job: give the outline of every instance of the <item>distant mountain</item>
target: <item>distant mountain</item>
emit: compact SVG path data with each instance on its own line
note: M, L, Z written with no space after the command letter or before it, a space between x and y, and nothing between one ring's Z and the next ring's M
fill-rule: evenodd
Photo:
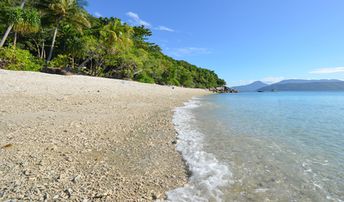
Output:
M344 81L338 80L298 80L294 79L292 80L284 80L280 82L260 88L256 91L344 91Z
M255 81L257 82L254 82L250 84L241 86L235 86L230 88L240 91L238 92L252 92L257 91L257 90L266 86L268 86L268 84L266 84L260 81Z

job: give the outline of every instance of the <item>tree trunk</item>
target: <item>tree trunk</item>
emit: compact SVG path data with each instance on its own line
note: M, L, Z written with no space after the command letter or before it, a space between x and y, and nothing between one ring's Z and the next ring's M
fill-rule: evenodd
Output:
M75 63L75 59L73 55L71 59L72 61L72 68L74 71Z
M80 73L82 67L83 67L93 58L91 57L88 58L84 61L78 66L78 73Z
M41 58L44 59L45 59L45 42L43 39L42 45L41 54Z
M58 30L58 26L55 27L57 28L55 28L52 42L49 53L49 55L46 61L48 63L52 58L53 51L57 35Z
M34 39L33 40L36 46L37 53L37 57L41 58L40 49L39 43Z
M0 48L3 47L3 46L6 41L8 36L12 29L14 25L15 24L11 24L7 29L0 43Z
M9 34L11 31L14 25L13 23L10 25L9 25L0 43L0 48L3 47L3 46L5 43ZM24 8L26 1L27 0L22 0L20 7L22 9Z
M22 10L24 8L26 1L27 0L22 0L20 7Z
M47 55L45 47L43 50L43 59L46 59Z
M32 39L36 47L37 55L38 58L40 58L40 47L38 42L34 39Z
M16 31L14 34L14 39L13 44L14 48L16 48L17 40L17 36L18 38L17 34L18 35Z

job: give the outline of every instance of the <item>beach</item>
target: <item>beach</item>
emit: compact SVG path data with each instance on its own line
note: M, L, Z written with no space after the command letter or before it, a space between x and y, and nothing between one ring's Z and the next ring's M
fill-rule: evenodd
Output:
M208 90L183 88L140 83L129 81L73 75L69 76L52 75L34 72L20 72L0 70L0 197L1 201L10 199L39 201L67 200L90 201L98 200L105 201L150 201L156 199L163 199L166 192L182 186L187 183L187 170L182 157L176 150L176 133L172 123L173 109L194 97L210 94Z

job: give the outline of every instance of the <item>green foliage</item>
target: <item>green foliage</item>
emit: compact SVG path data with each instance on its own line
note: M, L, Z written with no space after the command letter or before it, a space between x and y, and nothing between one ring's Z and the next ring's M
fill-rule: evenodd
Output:
M0 31L3 32L8 24L14 23L14 31L21 33L17 41L17 46L28 51L25 52L26 56L29 52L42 60L53 56L52 60L47 64L51 67L67 69L77 73L113 78L134 80L147 83L155 83L163 85L172 85L197 88L207 88L221 86L225 85L225 81L219 78L217 74L213 71L195 66L185 61L178 61L163 54L161 49L158 45L148 42L149 37L152 35L152 31L143 26L131 26L114 17L106 18L96 18L89 14L85 9L87 2L86 0L36 0L28 1L24 9L18 9L21 0L6 0L6 2L0 2ZM14 34L9 34L8 44L14 40ZM54 54L47 54L49 49L54 50ZM38 29L38 32L33 32L29 29ZM12 63L13 57L12 60L6 60L8 64ZM18 54L24 54L18 48ZM32 55L28 61L34 61ZM21 69L17 65L15 69ZM57 34L53 35L55 29ZM4 17L5 13L9 17Z
M100 40L105 49L107 49L110 53L114 54L117 51L125 50L130 48L132 45L132 40L133 28L125 24L123 25L119 19L115 19L114 21L111 21L100 30Z
M155 82L154 78L153 78L145 72L141 72L140 74L139 72L135 78L135 80L136 80L140 82L147 83L155 83Z
M33 33L38 31L40 26L40 17L38 12L34 9L26 9L24 10L18 7L9 10L7 15L9 23L13 23L14 25L14 31L24 34L27 33Z
M13 10L15 8L16 4L14 2L5 0L1 0L0 3L0 25L2 28L6 27L10 24L10 20L9 20L8 16L10 12L10 10Z
M31 55L29 51L26 50L16 49L10 47L8 48L1 48L0 51L0 68L11 70L32 71L38 71L41 69L43 62Z
M49 62L49 66L56 68L65 68L69 66L71 64L70 57L66 55L58 55L58 56L53 59L53 60Z

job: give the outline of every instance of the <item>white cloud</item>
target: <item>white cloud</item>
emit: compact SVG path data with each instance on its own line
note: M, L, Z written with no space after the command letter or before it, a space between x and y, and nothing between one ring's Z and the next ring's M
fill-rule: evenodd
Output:
M98 17L103 17L101 13L97 12L96 13L95 11L94 16L100 18Z
M269 84L271 84L279 82L285 79L284 77L276 77L270 76L272 77L266 77L261 79L262 82Z
M125 14L129 17L130 17L129 23L134 24L132 25L137 25L141 26L142 25L148 28L152 28L152 27L156 30L160 31L175 32L175 30L171 28L164 26L153 27L152 24L140 18L140 16L136 13L132 12L128 12Z
M327 74L340 73L344 73L344 67L333 67L331 68L322 68L316 69L310 72L312 74Z
M160 26L155 28L157 29L156 30L164 31L171 32L175 32L175 30L164 26Z
M205 48L189 47L183 47L185 48L181 48L171 49L169 50L170 54L171 54L178 57L185 56L197 55L204 54L209 54L210 52L209 50Z
M139 15L133 12L129 12L125 14L127 15L127 16L131 18L131 23L132 23L136 25L142 25L149 28L150 26L151 28L151 24L150 23L143 20L139 17Z

